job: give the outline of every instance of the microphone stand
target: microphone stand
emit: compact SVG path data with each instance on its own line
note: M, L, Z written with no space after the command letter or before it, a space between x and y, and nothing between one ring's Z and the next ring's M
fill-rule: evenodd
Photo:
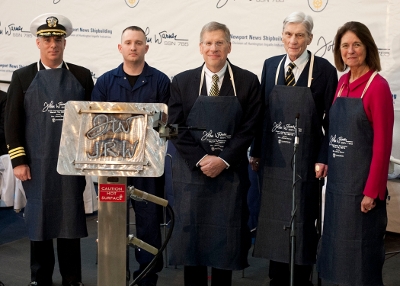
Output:
M292 184L292 211L291 215L290 234L290 244L291 248L290 257L290 286L294 286L294 274L295 256L296 248L295 250L296 242L296 212L297 208L296 203L296 189L295 191L296 185L296 154L299 143L298 128L298 124L299 114L297 114L295 121L295 135L294 142L293 161Z

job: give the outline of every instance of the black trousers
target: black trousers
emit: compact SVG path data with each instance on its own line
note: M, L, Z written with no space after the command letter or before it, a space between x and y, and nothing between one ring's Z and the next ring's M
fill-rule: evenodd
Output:
M283 263L271 260L269 266L269 276L271 280L270 285L275 286L290 286L290 265L287 263ZM313 266L311 265L295 265L294 270L295 274L294 279L294 285L299 286L306 286L313 285L311 281L311 274Z
M31 281L36 281L39 285L48 286L52 286L52 278L55 262L55 257L54 253L53 240L47 240L45 241L31 241L30 254ZM71 239L57 238L57 250L60 273L64 284L70 282L78 282L82 281L81 270L81 260L80 239Z
M206 266L184 266L184 286L208 286L208 272ZM232 285L232 270L226 270L211 268L211 286L228 286Z
M160 249L162 244L161 229L160 225L163 221L163 211L162 207L153 203L140 201L131 200L131 203L135 212L136 234L137 238L159 249ZM128 178L127 184L150 194L163 198L164 196L164 185L165 181L164 176L154 178ZM135 278L147 267L154 257L154 255L142 250L135 249L135 257L139 265L139 269L136 269L133 273L133 277ZM158 280L158 275L156 274L163 269L163 259L162 256L157 261L154 267L141 281L144 285L156 285Z

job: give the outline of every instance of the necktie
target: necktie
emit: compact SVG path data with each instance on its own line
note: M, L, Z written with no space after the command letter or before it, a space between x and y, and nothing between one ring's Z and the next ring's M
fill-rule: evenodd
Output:
M285 81L287 86L294 86L296 82L295 83L295 78L292 69L297 66L292 62L288 64L288 70L286 74Z
M214 74L212 77L212 84L209 94L209 96L217 96L219 95L219 91L218 82L219 78L217 74Z

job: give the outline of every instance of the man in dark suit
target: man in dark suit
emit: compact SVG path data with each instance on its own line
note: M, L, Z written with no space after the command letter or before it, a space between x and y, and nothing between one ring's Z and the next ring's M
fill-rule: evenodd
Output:
M212 285L231 285L232 271L248 267L247 256L251 241L248 226L247 191L250 186L247 169L248 161L246 152L253 138L256 124L259 118L261 101L259 91L259 82L256 75L233 65L226 59L231 50L230 31L225 25L215 22L210 22L204 26L200 34L200 52L203 56L205 64L198 68L180 73L174 77L171 86L171 97L169 103L169 122L180 126L178 137L172 141L177 150L173 163L174 210L176 214L176 222L172 242L172 259L175 264L184 264L184 285L207 285L207 266L212 268Z
M13 73L8 92L5 123L6 141L15 176L22 181L27 199L25 216L31 247L30 257L31 279L30 285L51 286L55 260L52 240L57 237L57 249L62 285L82 285L81 268L80 238L87 236L86 220L83 199L85 180L84 176L61 176L56 171L65 103L70 100L90 100L93 84L91 74L88 69L62 61L66 43L66 39L72 32L72 25L69 19L61 15L50 13L39 16L32 21L30 31L36 37L36 44L40 51L40 61L17 70Z
M270 285L288 285L292 276L295 285L311 285L310 276L315 261L318 238L315 222L318 216L319 198L318 178L326 177L327 171L327 153L328 141L323 132L328 130L328 114L337 86L337 71L327 60L313 55L307 49L313 38L312 32L313 24L312 18L301 12L291 13L284 21L282 36L286 54L270 58L265 61L262 74L261 91L264 102L264 115L263 124L252 148L250 162L253 170L258 171L260 166L263 183L261 204L254 255L270 259L269 276L271 280ZM295 238L294 276L290 275L288 262L291 256L290 245L290 231L285 229L291 226L293 178L292 163L294 148L293 142L295 136L300 137L296 153L296 189Z
M0 90L0 156L6 154L8 154L8 151L6 146L4 128L4 124L5 110L7 98L7 94L3 91Z

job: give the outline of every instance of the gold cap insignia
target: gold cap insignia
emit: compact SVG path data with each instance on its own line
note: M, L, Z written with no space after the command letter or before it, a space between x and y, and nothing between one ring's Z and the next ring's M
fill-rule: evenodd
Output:
M57 18L52 16L53 17L48 17L46 20L48 27L53 28L57 26L58 20Z

